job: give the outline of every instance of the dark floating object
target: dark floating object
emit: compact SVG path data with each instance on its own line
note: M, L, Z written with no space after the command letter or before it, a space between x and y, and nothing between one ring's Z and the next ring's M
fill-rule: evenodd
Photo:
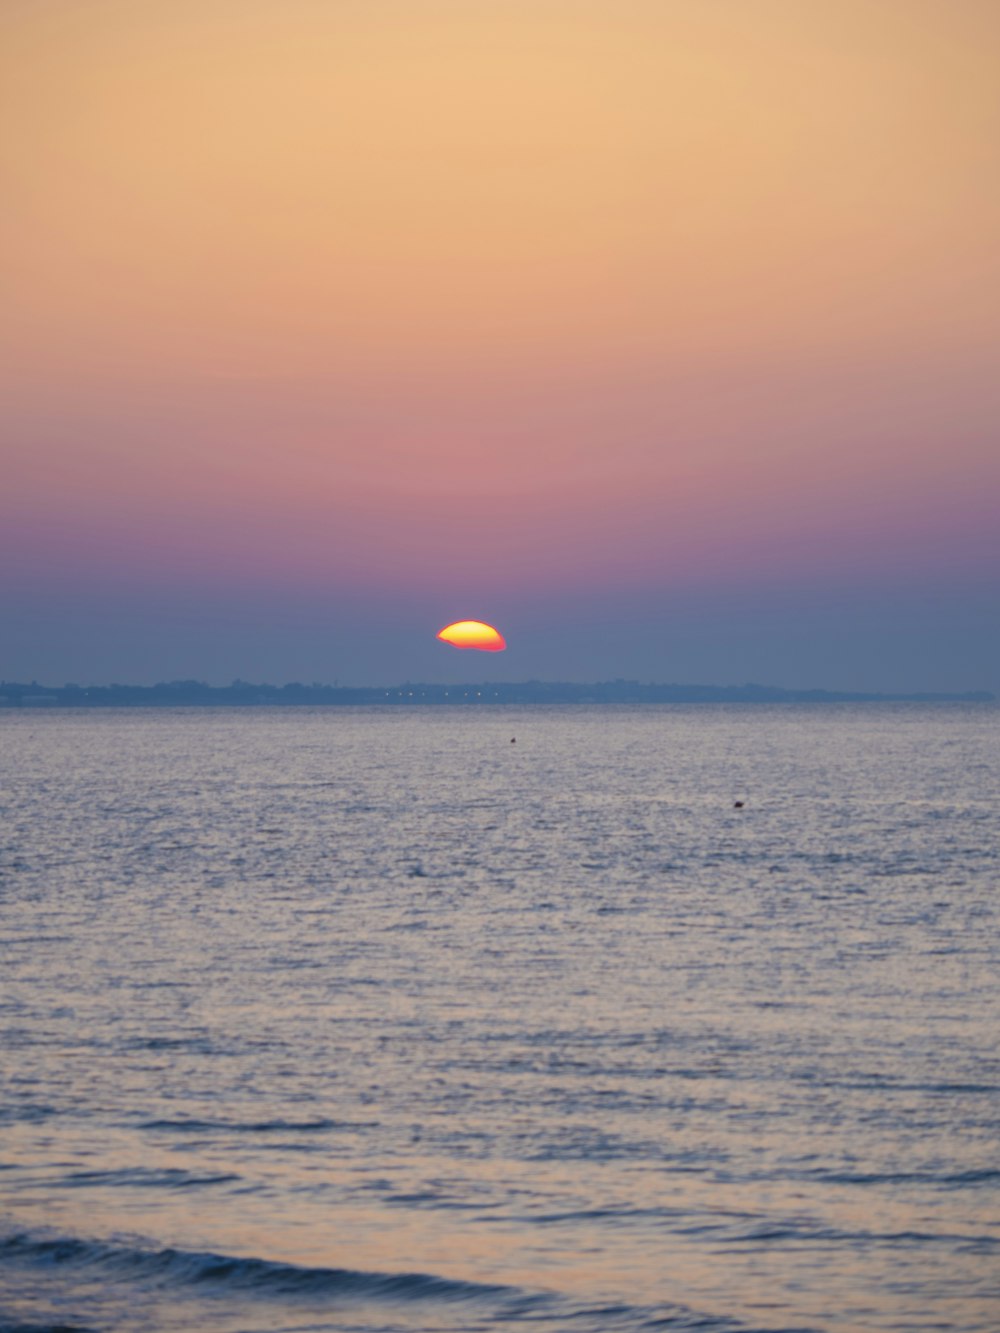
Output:
M512 737L510 743L512 744L516 743L516 738Z
M734 802L734 809L740 809L744 808L745 802L740 800Z

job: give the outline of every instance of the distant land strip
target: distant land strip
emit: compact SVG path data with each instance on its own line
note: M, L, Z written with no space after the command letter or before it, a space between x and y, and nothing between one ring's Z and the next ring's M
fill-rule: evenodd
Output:
M640 683L635 681L617 680L589 684L566 682L479 683L454 685L408 683L392 687L342 687L337 685L292 683L279 686L237 680L227 686L212 686L192 679L145 686L117 684L84 687L73 683L57 687L0 681L0 708L75 708L430 705L466 706L488 704L661 704L876 703L994 702L996 696L986 691L959 693L875 693L792 689L748 683L728 686Z

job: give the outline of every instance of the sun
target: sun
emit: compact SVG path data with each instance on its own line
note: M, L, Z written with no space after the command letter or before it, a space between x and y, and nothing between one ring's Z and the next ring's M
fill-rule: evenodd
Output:
M474 649L482 651L497 652L505 650L507 645L503 637L498 630L486 623L474 620L463 620L448 625L435 636L441 641L461 649Z

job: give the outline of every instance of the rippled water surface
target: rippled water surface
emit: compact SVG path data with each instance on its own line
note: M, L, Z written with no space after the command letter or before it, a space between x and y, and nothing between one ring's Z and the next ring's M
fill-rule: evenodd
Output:
M150 711L0 715L0 1059L0 1329L298 1331L619 1330L989 1330L1000 1328L1000 711L991 706Z

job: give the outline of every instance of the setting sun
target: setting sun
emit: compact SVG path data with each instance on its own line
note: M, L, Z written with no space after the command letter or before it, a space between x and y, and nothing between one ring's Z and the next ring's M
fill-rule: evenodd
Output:
M506 643L499 631L484 622L472 620L465 620L450 624L441 630L436 637L440 640L460 649L474 649L493 652L506 650Z

